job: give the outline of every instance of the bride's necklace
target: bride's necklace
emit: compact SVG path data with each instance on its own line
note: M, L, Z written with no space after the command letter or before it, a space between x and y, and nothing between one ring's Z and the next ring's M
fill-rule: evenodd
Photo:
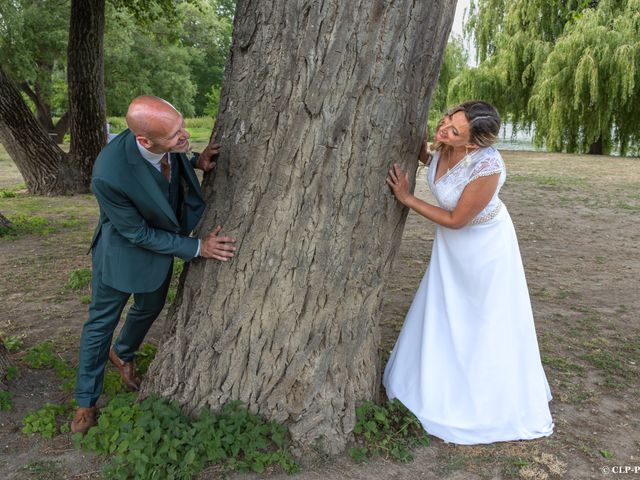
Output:
M447 168L446 173L447 173L461 162L465 161L465 160L470 154L474 153L477 149L474 149L470 151L468 150L466 151L464 156L458 161L453 164L454 165L451 164L452 154L453 149L447 149Z

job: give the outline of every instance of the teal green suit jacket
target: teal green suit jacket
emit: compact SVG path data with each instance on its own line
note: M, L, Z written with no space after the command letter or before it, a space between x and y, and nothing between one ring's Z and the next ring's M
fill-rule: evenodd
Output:
M94 252L93 263L101 268L93 270L101 272L103 284L124 292L137 293L154 291L163 283L176 256L188 261L197 254L198 240L188 236L200 219L204 210L204 204L198 180L190 160L182 153L175 164L180 170L178 216L174 211L151 172L147 161L141 156L133 133L127 130L110 142L99 154L93 167L92 188L100 208L100 218L92 240L92 249L99 240L101 247Z

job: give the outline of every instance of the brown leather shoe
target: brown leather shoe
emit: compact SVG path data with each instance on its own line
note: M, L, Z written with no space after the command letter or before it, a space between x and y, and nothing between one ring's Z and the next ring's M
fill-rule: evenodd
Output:
M96 406L92 407L77 407L75 415L72 421L70 426L71 432L75 433L79 433L86 434L88 430L97 424L96 415Z
M120 375L124 383L128 390L133 391L138 391L140 386L140 382L135 373L135 365L133 361L129 362L125 362L119 358L113 349L110 349L109 356L110 361L119 369Z

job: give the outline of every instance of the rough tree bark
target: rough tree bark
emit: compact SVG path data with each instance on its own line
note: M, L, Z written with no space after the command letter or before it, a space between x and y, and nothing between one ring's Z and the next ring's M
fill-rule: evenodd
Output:
M28 96L33 103L35 108L35 117L47 132L53 131L54 127L53 121L51 117L51 110L50 105L46 102L41 87L37 82L32 89L28 82L24 82L20 84L21 90ZM47 66L39 65L37 67L41 70ZM51 68L46 69L50 72Z
M71 180L74 173L70 170L67 160L67 154L59 148L35 118L23 100L19 92L0 66L0 140L22 175L29 191L36 194L60 194L72 190Z
M455 9L456 0L365 0L343 1L275 0L268 2L241 0L237 4L231 57L226 70L217 131L223 148L215 176L205 176L205 193L208 207L198 233L203 234L218 224L239 240L236 258L227 263L198 260L191 262L169 316L167 337L158 352L143 389L143 395L153 391L180 402L188 413L197 413L201 408L217 409L230 400L239 399L253 411L288 424L294 441L307 446L321 440L328 452L342 451L354 427L356 403L375 397L379 387L378 318L385 295L384 282L400 242L406 215L384 183L391 162L398 162L415 175L419 146L425 127L429 100L436 81Z
M58 121L55 125L52 131L49 132L51 138L58 144L63 144L65 134L68 132L70 120L69 116L69 112L67 111L60 117Z
M58 144L62 144L65 135L69 128L69 115L67 111L59 118L58 122L54 125L51 113L51 108L44 97L41 86L36 83L33 88L25 81L19 87L30 99L33 103L35 108L35 117L52 139Z
M69 30L68 73L70 111L68 120L71 133L71 142L69 154L61 150L39 123L26 105L17 89L0 66L0 140L20 171L30 192L36 194L55 194L84 193L89 192L93 162L106 142L106 110L104 90L103 44L105 20L105 0L73 0L71 6L71 17ZM55 128L66 129L67 118L63 118Z
M88 190L90 183L93 164L97 156L106 143L106 103L104 89L104 40L105 18L105 0L72 0L71 5L68 48L68 86L71 142L70 147L70 163L78 178L78 189L83 187Z

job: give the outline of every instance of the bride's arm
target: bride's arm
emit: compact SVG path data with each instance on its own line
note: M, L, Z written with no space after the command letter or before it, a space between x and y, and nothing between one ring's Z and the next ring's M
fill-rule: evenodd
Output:
M423 201L411 194L408 187L408 174L402 171L395 163L389 172L386 182L391 188L398 201L424 217L440 225L454 229L462 228L477 216L488 204L496 190L499 182L500 173L480 177L468 184L463 191L455 209L451 212Z

